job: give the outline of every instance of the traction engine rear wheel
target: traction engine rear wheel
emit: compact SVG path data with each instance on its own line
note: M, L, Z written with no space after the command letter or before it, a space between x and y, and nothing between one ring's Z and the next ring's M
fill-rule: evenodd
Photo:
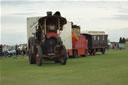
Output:
M35 52L35 45L34 47L35 42L35 38L34 37L30 37L28 43L29 52L28 50L29 56L29 60L30 64L35 64L36 63Z
M30 64L35 64L36 63L34 53L33 55L31 48L29 51L29 60Z

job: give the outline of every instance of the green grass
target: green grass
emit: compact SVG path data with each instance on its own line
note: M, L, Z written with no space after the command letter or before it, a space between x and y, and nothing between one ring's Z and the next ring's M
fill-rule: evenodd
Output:
M52 62L49 63L45 61L45 65L44 63L41 67L34 65L30 65L28 62L28 58L26 57L22 58L22 56L15 58L17 57L9 58L0 58L0 65L1 65L0 69L1 73L0 78L1 85L127 85L128 83L128 45L126 45L126 49L124 50L109 50L105 55L101 55L101 53L95 56L91 56L78 58L72 59L68 59L67 65L64 66L59 64L56 64Z

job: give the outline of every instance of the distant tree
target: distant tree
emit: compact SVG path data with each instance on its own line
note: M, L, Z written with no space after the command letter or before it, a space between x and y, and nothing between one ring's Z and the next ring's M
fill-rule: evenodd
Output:
M123 43L123 40L121 36L119 42L119 43Z
M125 41L128 41L128 38L126 38Z
M126 42L124 37L123 36L122 43L125 43Z

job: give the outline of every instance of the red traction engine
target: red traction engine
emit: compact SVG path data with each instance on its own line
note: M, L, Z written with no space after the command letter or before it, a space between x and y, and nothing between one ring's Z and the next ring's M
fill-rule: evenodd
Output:
M65 65L67 60L67 54L66 49L62 42L60 36L59 38L60 32L61 31L63 31L63 25L67 23L67 20L65 18L61 17L60 11L59 13L58 11L53 15L52 16L52 12L47 12L47 16L39 18L38 23L36 30L35 34L34 32L34 37L30 37L28 43L29 54L29 58L30 64L37 64L38 66L42 65L42 60L51 60L56 62L54 63L62 63L60 64Z

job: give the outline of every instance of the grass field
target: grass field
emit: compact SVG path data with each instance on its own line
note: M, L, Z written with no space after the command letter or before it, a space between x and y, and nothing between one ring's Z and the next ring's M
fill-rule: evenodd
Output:
M41 67L34 65L30 65L28 62L28 58L26 57L23 58L22 56L9 58L0 58L0 66L1 64L0 71L0 79L1 85L128 85L128 45L126 45L126 49L124 50L109 50L105 55L101 55L101 53L100 53L95 56L91 56L78 58L72 59L68 59L67 65L63 66L63 65L52 63L54 62L47 62L45 61L43 65Z

